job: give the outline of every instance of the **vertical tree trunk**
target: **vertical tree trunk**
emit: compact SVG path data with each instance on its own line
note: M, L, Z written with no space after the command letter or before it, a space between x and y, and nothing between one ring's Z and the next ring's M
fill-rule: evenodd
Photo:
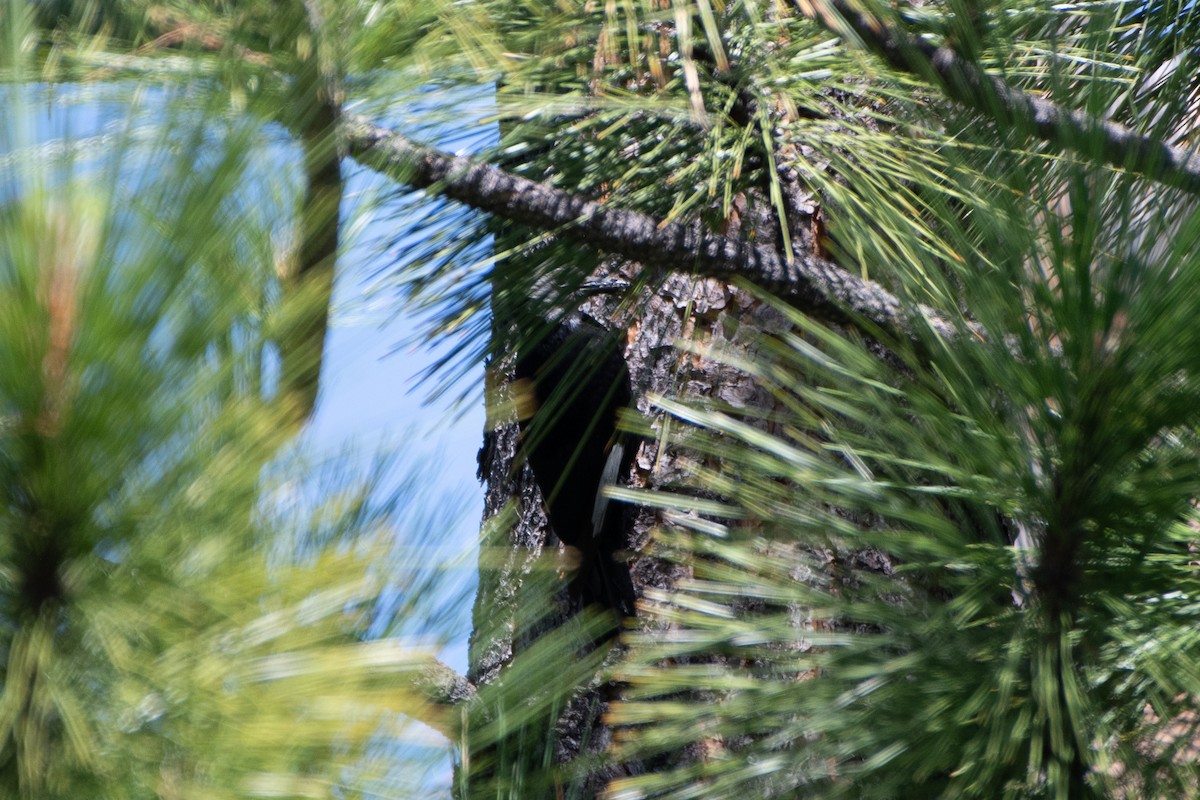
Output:
M297 3L292 36L294 53L291 116L287 121L298 138L302 153L303 189L294 259L281 277L283 289L291 299L294 310L279 338L282 395L294 395L298 422L307 418L313 411L317 397L339 241L340 207L345 188L336 131L344 96L328 26L317 0Z
M595 298L583 304L583 312L625 334L626 356L639 412L653 423L659 439L642 441L625 484L635 487L679 486L687 478L684 463L671 447L660 448L663 421L646 398L654 394L700 400L710 399L738 408L766 406L768 399L750 377L699 352L728 347L745 351L761 331L781 328L782 319L745 292L717 280L674 274L641 298L633 311L617 311L614 303ZM480 477L487 485L479 580L470 650L470 680L477 685L494 682L507 664L548 629L566 622L571 610L565 596L566 574L559 581L558 601L548 608L545 593L526 590L539 558L562 548L549 529L541 492L528 466L520 462L517 420L492 415L493 426L480 453ZM593 797L611 779L653 768L653 764L611 764L601 757L612 741L612 732L602 717L619 688L596 681L580 687L557 718L551 744L555 763L589 765L563 781L564 796ZM653 528L662 523L653 512L627 513L627 547L634 586L640 597L647 588L670 590L688 573L681 565L654 556ZM503 358L490 365L488 398L492 411L509 409L507 360ZM605 261L598 272L604 277L636 278L638 264ZM758 222L767 227L774 221L765 213ZM687 351L676 346L681 340L693 343ZM498 329L497 335L508 337L511 331ZM608 657L619 658L619 645Z
M643 441L624 482L631 487L661 487L687 484L687 460L670 444L669 423L652 407L648 397L658 395L740 408L769 408L770 398L749 376L705 354L718 351L746 352L763 332L784 330L785 320L746 291L721 281L676 272L642 290L635 302L622 305L599 296L583 303L580 310L600 323L624 334L626 359L639 412L652 425L657 438ZM479 585L470 648L470 680L478 686L496 681L509 663L532 645L538 634L565 623L571 615L560 581L559 602L550 604L543 593L527 590L531 577L539 574L538 559L561 548L548 527L542 496L530 468L520 461L519 434L509 391L515 334L512 314L494 303L493 312L496 357L488 370L489 429L481 452L479 476L486 488ZM602 757L614 734L604 719L604 710L619 694L619 687L596 680L579 687L553 724L551 747L554 763L575 765L547 796L594 797L614 778L656 768L654 763L613 763ZM819 254L820 200L806 190L795 173L784 170L780 175L787 217L785 230L767 186L753 187L738 196L720 226L722 233L774 248L786 257L785 240L793 250ZM665 522L645 510L627 514L626 543L634 586L640 598L649 589L672 590L689 572L683 565L654 556L654 529ZM592 278L620 278L635 283L642 269L639 264L612 258L599 261ZM497 240L496 252L506 252L522 243L511 228ZM490 780L496 777L485 768L468 779L488 784L490 796L499 796ZM738 124L753 125L752 98L746 98ZM633 624L649 625L643 613ZM498 270L499 278L520 270ZM609 657L619 658L620 644ZM549 177L541 169L534 179ZM524 165L504 165L518 171Z

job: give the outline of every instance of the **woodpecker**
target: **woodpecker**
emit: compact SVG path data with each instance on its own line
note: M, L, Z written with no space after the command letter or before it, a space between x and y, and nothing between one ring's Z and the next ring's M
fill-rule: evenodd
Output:
M632 393L621 341L616 334L577 312L566 315L546 336L517 353L514 387L521 427L521 450L543 495L550 525L558 539L579 553L579 567L568 588L577 609L595 604L631 618L635 612L635 595L628 565L616 555L627 543L622 509L604 495L605 487L617 485L628 476L636 444L617 429L619 411L632 405Z

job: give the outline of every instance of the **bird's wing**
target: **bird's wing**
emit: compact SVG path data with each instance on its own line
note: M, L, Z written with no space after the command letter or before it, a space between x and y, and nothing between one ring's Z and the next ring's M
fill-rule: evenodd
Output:
M604 491L604 487L615 485L619 479L624 452L626 444L619 441L613 444L609 451L595 496L592 518L592 538L600 537L603 528L610 500Z

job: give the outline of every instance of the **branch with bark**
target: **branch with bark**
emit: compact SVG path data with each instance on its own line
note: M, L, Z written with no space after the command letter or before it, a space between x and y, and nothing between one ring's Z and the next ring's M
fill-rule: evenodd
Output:
M427 707L418 716L421 721L444 735L450 742L457 742L461 738L463 721L467 706L478 697L476 687L453 669L437 660L431 660L424 669L413 674L408 687Z
M1064 150L1073 150L1130 172L1191 193L1200 194L1200 154L1166 144L1124 126L1078 110L1066 109L1051 101L1010 86L1003 80L987 74L983 69L945 45L940 47L888 25L885 21L851 6L846 0L792 0L798 11L843 38L858 40L893 68L936 81L951 100L988 115L998 123L1023 129Z
M284 276L283 287L289 296L301 298L297 309L279 340L282 388L297 395L303 419L312 415L317 397L339 240L340 206L345 188L336 133L342 100L341 77L331 59L322 52L321 42L328 36L326 23L317 5L305 2L305 27L295 33L296 38L311 36L317 43L296 50L305 54L298 59L290 92L293 98L285 121L301 142L304 187L299 216L298 246L292 273Z
M496 166L459 157L423 145L360 116L346 116L342 124L343 140L349 154L361 163L404 184L429 191L499 217L550 232L655 269L691 272L726 280L745 279L785 299L814 318L833 323L868 323L902 338L920 340L926 326L942 336L951 337L958 333L954 324L926 306L904 303L877 283L857 277L832 262L802 253L789 263L776 249L742 241L707 230L698 223L667 223L641 212L607 207L594 200L512 174Z

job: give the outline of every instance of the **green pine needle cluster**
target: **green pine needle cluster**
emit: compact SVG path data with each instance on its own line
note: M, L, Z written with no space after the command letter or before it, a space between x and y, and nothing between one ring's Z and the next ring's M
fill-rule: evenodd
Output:
M1168 798L1196 796L1200 639L1196 555L1200 490L1200 221L1188 164L1166 156L1195 148L1200 15L1194 2L989 3L810 0L553 0L12 3L0 12L6 114L0 201L0 789L13 797L418 796L429 787L411 776L438 747L454 748L456 797L568 796L598 770L636 764L607 783L606 798ZM328 310L328 282L294 275L311 233L344 187L296 210L307 189L271 174L274 157L317 168L337 144L311 120L339 105L449 151L496 125L500 137L476 159L602 204L778 251L787 265L817 259L886 291L909 312L905 331L866 319L823 319L755 290L785 324L747 351L676 342L687 357L727 362L755 379L768 403L756 409L653 395L660 448L689 465L687 486L619 495L660 515L649 552L689 576L670 590L647 589L641 615L612 654L593 648L601 623L583 617L537 640L448 712L419 690L434 654L411 635L445 632L438 571L388 541L394 519L414 508L409 496L370 511L369 488L342 477L317 480L295 445L316 388L291 384L319 368L319 341ZM418 212L411 203L370 208L394 263L379 290L427 316L426 341L449 345L435 394L498 351L493 320L542 328L605 258L574 222L552 229L442 199ZM30 131L65 86L104 88L132 111L102 135L47 151ZM613 741L581 763L557 763L556 721L602 682L615 690L603 717ZM539 629L556 567L531 560L518 634ZM668 278L651 258L624 300L630 314ZM399 583L402 613L377 636L381 591ZM445 739L432 747L410 720L425 720ZM703 276L703 259L667 267ZM412 199L400 182L386 201Z

